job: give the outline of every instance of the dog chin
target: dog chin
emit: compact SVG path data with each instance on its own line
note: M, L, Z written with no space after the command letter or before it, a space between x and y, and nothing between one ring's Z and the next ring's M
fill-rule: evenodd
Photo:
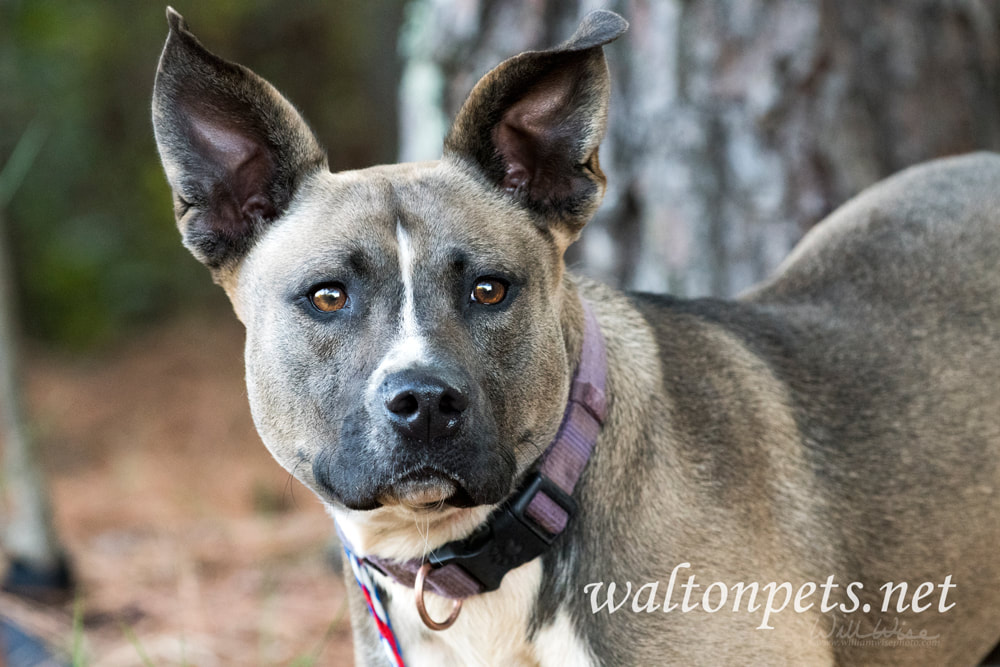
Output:
M379 498L380 504L384 506L398 505L419 513L439 511L447 506L462 506L461 496L468 496L455 481L442 476L433 476L428 478L410 478L396 484Z
M383 505L393 504L394 501L411 509L428 509L442 507L447 499L454 495L457 490L457 484L445 478L431 479L412 479L396 485L390 493L384 494L380 500Z
M422 558L429 552L449 542L466 538L485 522L494 509L496 505L480 505L463 508L448 506L429 510L423 509L413 509L402 504L394 504L367 511L355 511L328 504L328 509L351 544L354 551L360 556L373 554L381 557L399 560Z
M435 469L426 468L404 475L393 483L379 498L380 504L386 506L397 505L419 512L435 511L447 507L463 508L497 501L488 494L480 493L474 497L459 478Z
M460 482L448 477L438 474L427 476L412 476L391 485L384 489L348 498L336 493L336 500L350 510L361 511L371 511L386 507L393 507L419 514L430 514L449 509L461 509L484 505L491 505L503 499L491 493L471 494Z
M510 492L514 477L513 461L484 447L479 454L457 464L441 456L429 457L401 450L389 462L367 453L354 455L345 447L329 447L320 451L313 460L311 481L320 497L353 511L370 511L385 507L396 507L424 513L446 508L468 508L483 505L493 505L503 500Z
M372 500L348 505L341 502L327 506L357 553L361 555L376 554L382 557L401 559L422 558L430 551L448 542L465 538L477 529L486 520L506 494L489 489L479 489L475 497L455 478L435 470L422 469L403 476L373 496Z
M331 485L317 481L320 496L350 510L360 512L377 510L384 507L394 507L424 514L450 508L460 509L486 505L493 505L503 500L506 494L498 489L481 489L471 492L461 483L451 478L439 475L426 477L413 477L391 484L370 489L353 488L347 493L340 493Z

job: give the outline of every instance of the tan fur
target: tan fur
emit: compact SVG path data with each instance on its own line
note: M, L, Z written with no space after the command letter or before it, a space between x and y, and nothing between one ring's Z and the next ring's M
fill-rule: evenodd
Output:
M358 554L410 560L471 533L516 486L557 432L582 344L584 299L598 318L607 350L609 411L595 450L573 494L581 509L546 554L508 573L498 590L468 599L455 626L437 634L421 626L409 589L378 575L408 664L613 665L636 664L976 664L1000 637L1000 269L1000 156L978 155L940 161L908 171L860 195L810 232L772 279L732 301L622 293L565 272L563 253L601 201L605 180L596 155L606 119L609 84L601 47L626 27L620 16L598 11L564 45L511 58L482 79L463 106L439 161L330 174L304 121L266 83L205 51L175 15L157 79L153 122L186 243L213 271L247 329L247 391L260 435L276 459L323 500ZM700 582L820 584L828 578L864 584L861 600L873 608L850 616L865 631L885 621L940 637L917 648L845 642L822 634L832 619L816 607L774 614L765 630L765 611L592 611L586 585L596 582L663 584L683 562ZM415 369L460 387L469 400L456 435L402 437L382 393L394 374ZM943 581L955 584L949 612L879 612L879 585ZM347 571L358 664L385 664L375 630ZM476 279L501 276L512 293L500 308L479 308L468 297ZM334 282L352 298L341 312L323 314L308 304L313 288ZM392 348L407 327L422 341L402 363ZM207 123L225 139L208 147L189 138ZM446 496L436 506L415 506L456 489L480 499L468 504ZM432 616L445 618L452 602L426 594ZM200 90L213 104L193 105L188 90ZM830 601L847 602L842 586Z

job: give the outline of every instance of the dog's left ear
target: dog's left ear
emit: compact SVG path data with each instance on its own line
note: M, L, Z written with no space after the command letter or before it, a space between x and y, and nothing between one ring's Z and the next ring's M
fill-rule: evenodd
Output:
M622 35L629 25L624 19L611 11L597 10L587 15L571 39L551 50L522 53L503 62L479 81L460 111L445 141L445 159L457 159L474 166L490 183L536 214L544 225L560 225L572 241L592 215L603 197L606 180L598 163L598 147L605 131L610 88L609 77L602 46Z

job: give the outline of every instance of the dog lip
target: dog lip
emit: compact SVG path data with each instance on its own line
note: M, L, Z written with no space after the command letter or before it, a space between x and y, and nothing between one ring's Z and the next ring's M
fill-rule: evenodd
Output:
M449 475L439 470L431 468L423 468L407 473L391 485L385 494L379 499L382 504L401 504L414 509L430 509L441 506L453 496L459 493L461 486L460 482Z
M371 511L382 507L383 503L378 499L367 497L346 497L339 493L331 486L323 481L318 484L325 493L327 497L349 509L357 511Z
M396 486L394 490L396 497L406 504L420 508L431 507L445 501L453 495L456 489L455 483L446 480L412 480Z

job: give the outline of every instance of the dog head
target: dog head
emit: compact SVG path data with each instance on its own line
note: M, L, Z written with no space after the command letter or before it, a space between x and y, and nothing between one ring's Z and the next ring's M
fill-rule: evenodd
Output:
M247 69L214 56L199 43L176 12L168 11L170 30L155 80L153 118L158 147L174 196L175 215L185 244L225 289L246 329L246 375L252 412L263 441L281 464L335 508L363 511L383 507L448 509L496 504L512 491L521 472L542 453L559 426L572 370L563 323L568 285L562 255L598 206L606 183L598 163L598 146L605 129L609 86L602 46L624 32L626 22L610 12L592 12L571 39L553 50L523 53L503 63L480 80L456 118L439 161L330 174L323 149L296 110L273 87Z

